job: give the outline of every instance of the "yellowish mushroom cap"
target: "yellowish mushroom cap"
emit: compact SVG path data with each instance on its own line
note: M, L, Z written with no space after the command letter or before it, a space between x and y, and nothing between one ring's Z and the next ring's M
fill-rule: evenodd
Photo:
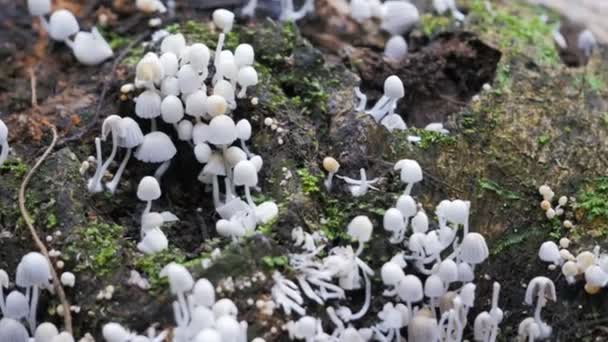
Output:
M340 165L337 161L337 160L332 157L325 157L323 161L323 167L327 172L334 173L338 171L340 167Z
M594 295L600 292L601 288L599 287L592 286L588 284L587 283L584 287L585 290L588 294L593 295Z
M542 209L546 211L551 208L551 203L549 201L545 200L543 200L540 205Z

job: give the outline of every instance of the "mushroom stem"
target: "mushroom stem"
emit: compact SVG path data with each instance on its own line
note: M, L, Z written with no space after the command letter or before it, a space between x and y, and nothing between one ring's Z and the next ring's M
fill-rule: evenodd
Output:
M324 180L324 184L328 192L331 192L332 185L334 174L335 176L335 172L329 172L327 177L325 181Z
M219 191L219 187L218 176L214 174L212 182L213 190L213 199L214 205L216 209L220 207L222 204L220 201Z
M150 125L151 132L153 132L157 130L157 125L156 118L151 118L151 127Z
M32 290L32 296L29 313L28 322L30 329L31 332L35 332L36 328L36 315L37 307L39 296L39 291L38 286L33 285Z
M245 98L246 96L246 91L248 86L242 86L237 95L237 98Z
M50 32L50 27L49 23L43 15L38 16L38 17L40 20L41 25L43 28L47 33Z
M109 168L110 164L114 159L115 158L118 146L118 137L116 134L112 133L112 141L113 143L111 153L108 159L104 162L99 171L99 173L96 173L95 185L95 189L99 189L99 191L102 191L103 189L101 182L101 180L107 169Z
M256 208L256 205L251 196L250 187L247 185L244 186L245 190L245 193L248 204L253 208Z
M226 203L228 202L234 198L234 194L232 191L232 183L230 179L231 178L225 177L224 179L226 191L225 197L225 201Z
M130 158L132 150L131 148L128 148L124 158L119 167L113 178L110 182L106 182L106 188L113 194L115 191L121 178L122 174L123 173Z
M240 143L241 147L246 154L249 158L253 156L253 152L252 154L246 145L245 140L241 139L240 138Z
M406 187L404 191L405 196L406 195L410 195L411 191L413 187L414 183L407 183Z
M366 111L365 110L365 108L367 104L367 96L361 92L359 87L354 87L355 95L359 101L359 102L354 109L358 112Z
M365 285L365 299L364 304L360 311L356 313L351 316L351 321L357 320L361 318L366 314L368 309L369 309L371 298L371 283L367 273L363 270L362 271L364 277Z
M103 161L102 157L101 140L100 138L95 138L96 156L97 154L96 165L96 170L94 176L88 180L88 188L89 192L100 192L102 191L101 187L101 183L96 181L102 169L102 165Z
M1 146L0 159L0 165L2 165L4 163L8 156L9 148L8 141L4 141Z
M155 172L154 176L159 182L160 184L160 181L165 172L167 171L171 163L171 160L167 160L160 165Z
M383 114L387 112L388 111L384 108L390 103L390 99L387 95L383 95L375 104L371 109L366 112L370 115L373 116L376 121L379 122L383 115Z
M3 287L0 283L0 313L2 313L3 317L6 316L6 306L3 291Z

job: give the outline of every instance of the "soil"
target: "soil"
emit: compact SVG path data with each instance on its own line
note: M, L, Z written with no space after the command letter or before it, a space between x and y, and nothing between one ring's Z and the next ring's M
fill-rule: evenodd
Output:
M513 341L519 322L531 312L523 303L526 283L536 275L547 275L555 280L560 301L548 305L545 317L553 325L555 341L594 341L607 339L608 298L605 291L589 297L580 285L568 287L558 271L549 271L536 255L538 245L556 235L576 235L575 248L589 248L594 242L608 248L608 217L592 222L568 210L566 215L576 223L576 233L564 231L559 222L548 221L539 207L538 186L547 182L559 194L575 195L588 181L604 175L608 163L607 114L608 51L601 47L584 68L567 68L551 41L549 26L535 20L541 10L518 2L497 1L493 7L502 14L491 20L477 0L466 1L464 8L470 18L462 28L446 20L436 23L426 11L421 25L408 36L410 51L406 59L398 63L384 61L382 54L385 38L374 22L359 25L346 17L342 1L317 1L317 14L293 26L266 19L240 20L226 42L230 49L241 41L254 45L260 82L253 93L260 101L240 100L234 119L247 117L253 125L252 149L264 158L260 198L273 198L280 206L279 218L261 232L236 245L217 237L214 227L217 220L210 194L196 179L201 168L187 143L177 144L178 152L162 182L163 197L154 203L153 210L169 210L181 219L165 229L171 245L168 252L145 258L134 246L139 238L139 215L145 205L135 198L136 182L159 166L131 160L116 195L86 193L85 183L90 174L80 175L81 162L94 153L93 140L107 114L134 115L132 95L120 94L120 85L134 80L134 60L143 55L140 41L149 41L148 19L120 1L95 1L85 6L63 0L78 13L82 26L90 27L103 14L113 18L104 30L116 45L114 59L94 68L78 65L64 45L49 42L22 3L0 0L0 56L5 62L0 71L0 116L10 128L11 158L0 170L0 267L12 274L21 256L34 248L17 208L17 192L23 177L50 140L47 123L59 128L61 144L32 179L26 201L41 235L53 237L48 247L61 251L66 270L76 273L77 287L68 290L68 298L81 309L74 319L78 336L88 332L98 338L102 324L115 320L141 332L154 323L166 328L172 321L169 292L157 273L168 261L185 262L196 276L208 277L216 285L230 276L237 281L261 271L267 279L227 295L239 305L240 316L250 323L250 334L265 334L266 341L285 340L279 326L289 318L279 313L264 318L246 299L268 298L272 271L263 257L282 256L294 249L290 240L291 229L297 226L332 234L328 248L347 243L342 232L351 217L368 214L374 221L377 235L365 252L366 260L376 270L400 249L388 244L381 228L382 211L392 206L404 187L391 169L395 161L406 158L419 160L426 178L413 191L429 214L442 198L459 198L471 201L473 229L487 236L492 255L478 273L478 308L487 309L493 280L502 283L501 305L505 310L500 341ZM397 109L411 128L405 132L392 134L355 109L353 88L360 85L372 104L381 95L384 79L394 73L404 82L406 92ZM219 0L203 4L185 1L179 5L186 10L163 24L178 25L192 43L201 41L214 48L217 35L209 21L210 10L219 4L234 9L239 2ZM378 191L356 199L339 183L331 194L322 191L321 161L329 154L341 162L340 174L356 178L363 167L371 178L382 177ZM382 307L380 278L374 278L372 310L362 324L373 321ZM127 284L130 270L137 270L152 281L152 290L145 291ZM56 298L45 295L39 320L61 321L54 313ZM432 122L442 122L451 132L446 136L427 133L420 129ZM203 270L200 263L216 246L225 250L211 268ZM280 134L263 125L264 118L273 117L286 132ZM518 20L532 32L510 32L509 20ZM117 288L111 300L95 299L110 284ZM349 305L359 307L363 293L349 292ZM422 142L415 146L407 141L409 135L421 136ZM32 79L35 83L37 105L32 104ZM174 138L172 126L159 127ZM309 309L322 315L323 309L311 304ZM279 327L279 334L269 334L271 326ZM591 228L604 232L590 238ZM145 130L150 124L137 119ZM286 180L286 169L294 176ZM289 268L278 268L289 275Z

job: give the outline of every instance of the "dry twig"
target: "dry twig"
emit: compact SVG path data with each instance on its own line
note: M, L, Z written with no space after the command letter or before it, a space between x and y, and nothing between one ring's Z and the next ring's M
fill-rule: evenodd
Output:
M72 322L69 303L64 290L61 284L51 261L48 251L46 247L38 235L35 228L32 223L33 221L25 205L25 200L26 188L30 180L40 166L53 150L58 138L57 130L53 125L46 123L51 128L53 136L51 143L26 176L21 185L18 199L20 211L25 223L28 228L37 247L40 251L47 259L50 265L51 275L53 279L53 285L63 308L64 329L71 334L73 333Z

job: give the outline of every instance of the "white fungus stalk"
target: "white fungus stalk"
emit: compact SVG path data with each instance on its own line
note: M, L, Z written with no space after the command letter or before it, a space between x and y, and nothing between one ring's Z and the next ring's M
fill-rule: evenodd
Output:
M8 138L8 129L7 127L1 119L0 122L0 166L5 162L8 156L9 149Z

